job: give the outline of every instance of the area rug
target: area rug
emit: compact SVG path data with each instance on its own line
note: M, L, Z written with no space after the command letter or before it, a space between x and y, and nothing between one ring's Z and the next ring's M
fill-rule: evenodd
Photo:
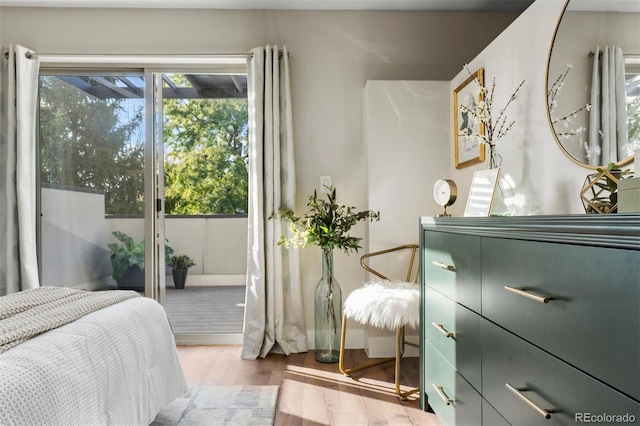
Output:
M175 400L158 414L151 426L158 426L225 425L229 426L262 425L273 425L279 391L279 386L237 385L239 386L217 386L192 388L188 394Z

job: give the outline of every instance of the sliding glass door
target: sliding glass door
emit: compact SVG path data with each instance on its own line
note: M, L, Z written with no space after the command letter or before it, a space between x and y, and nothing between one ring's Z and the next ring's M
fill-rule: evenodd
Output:
M139 73L125 73L75 74L68 72L63 75L45 74L40 75L40 106L39 110L40 146L40 271L42 285L58 285L95 290L118 288L144 291L145 246L145 170L148 162L145 158L145 130L143 76Z
M238 72L214 73L210 71L181 69L172 71L151 69L108 71L66 70L42 71L40 79L40 240L41 280L44 285L60 285L94 290L131 288L157 300L165 306L178 341L185 343L240 343L244 310L247 220L248 121L246 75ZM188 269L185 288L175 283L170 261L173 256L186 256L195 264Z

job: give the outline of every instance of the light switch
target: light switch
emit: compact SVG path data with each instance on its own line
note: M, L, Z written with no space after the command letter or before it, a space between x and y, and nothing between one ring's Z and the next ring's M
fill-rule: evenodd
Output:
M329 193L329 189L327 188L331 187L332 183L332 177L330 176L321 176L320 179L320 189L321 193Z

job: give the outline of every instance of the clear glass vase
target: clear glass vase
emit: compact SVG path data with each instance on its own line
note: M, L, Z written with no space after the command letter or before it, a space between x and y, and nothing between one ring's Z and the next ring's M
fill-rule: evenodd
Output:
M496 152L495 145L488 145L489 149L488 168L490 169L494 169L500 167L502 163L502 156Z
M341 289L334 277L333 272L333 251L330 249L322 249L322 276L315 289L315 299L314 303L315 321L315 357L316 361L327 363L333 363L339 360L340 341L342 324L342 298Z

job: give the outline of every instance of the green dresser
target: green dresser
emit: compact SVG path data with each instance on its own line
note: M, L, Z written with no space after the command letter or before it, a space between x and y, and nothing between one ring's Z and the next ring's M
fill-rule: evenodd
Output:
M420 231L421 257L421 401L424 409L431 408L444 425L559 425L584 423L627 424L633 419L640 424L640 216L635 214L593 215L469 218L422 218Z

